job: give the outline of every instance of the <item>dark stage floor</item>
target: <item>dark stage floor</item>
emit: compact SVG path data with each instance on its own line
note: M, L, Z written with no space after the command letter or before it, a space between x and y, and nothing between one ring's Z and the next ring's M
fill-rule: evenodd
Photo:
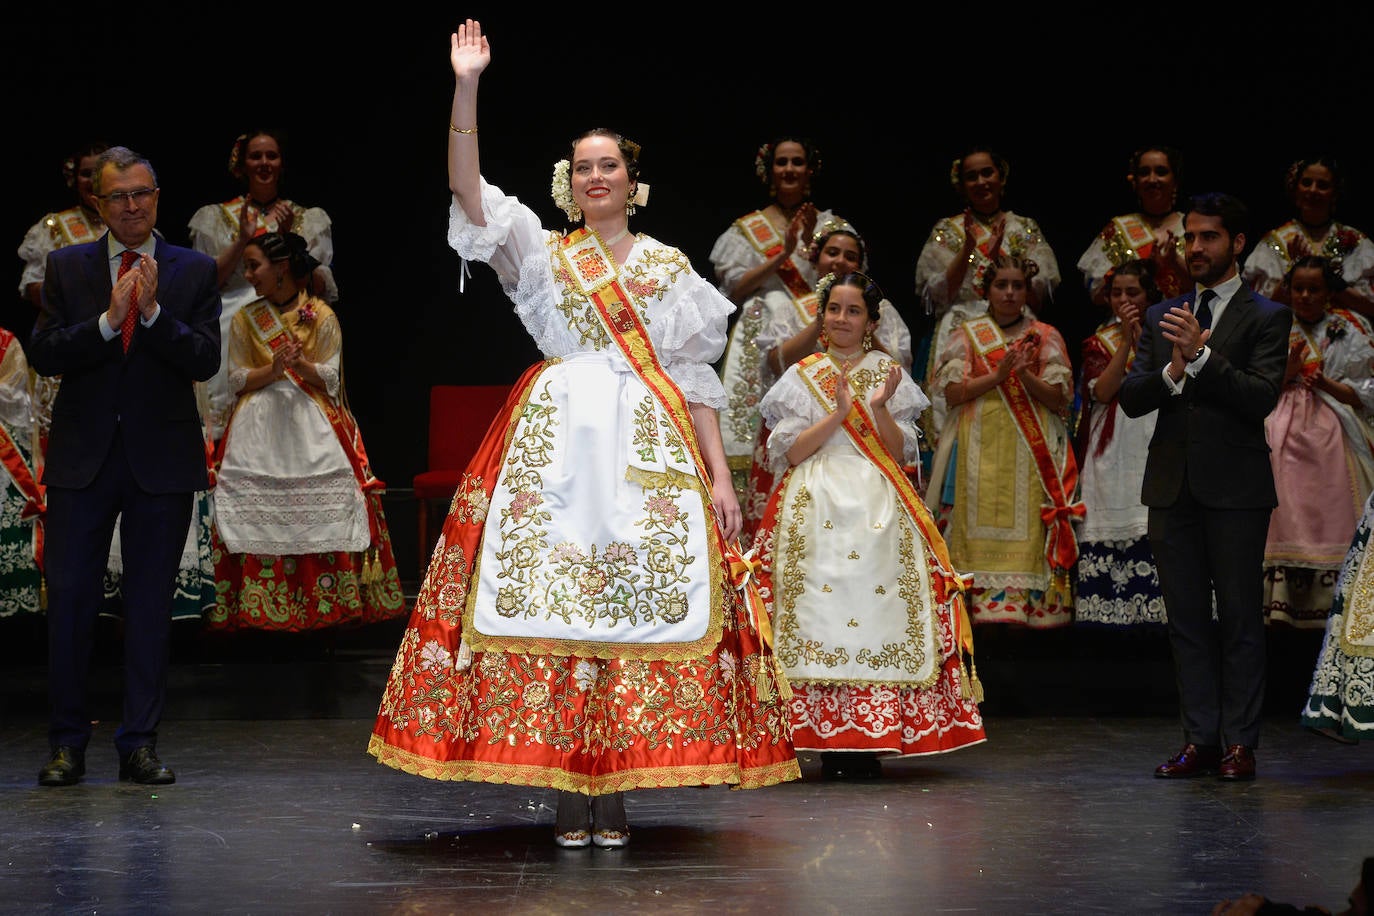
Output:
M554 792L521 787L428 781L377 765L364 751L400 623L322 637L179 638L159 750L178 775L177 785L153 789L118 782L111 721L98 726L81 786L40 789L35 776L46 755L43 669L24 641L40 642L21 621L1 621L0 913L603 913L631 911L699 913L1209 913L1216 900L1255 888L1279 900L1341 909L1365 855L1374 854L1374 746L1343 746L1300 729L1295 716L1319 636L1278 646L1256 783L1156 781L1151 769L1179 745L1166 647L1158 638L1059 633L983 633L977 663L988 690L986 744L942 756L888 762L877 782L822 782L816 758L803 755L803 781L749 792L715 788L642 791L627 798L633 841L625 850L560 850L551 843ZM104 716L117 707L118 671L113 637L103 646L95 685Z

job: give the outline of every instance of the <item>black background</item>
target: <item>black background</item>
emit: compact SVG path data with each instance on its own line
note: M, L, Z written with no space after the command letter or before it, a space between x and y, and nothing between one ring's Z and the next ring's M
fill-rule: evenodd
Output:
M42 214L72 205L59 165L72 146L92 136L129 146L152 159L162 188L159 228L174 243L190 244L186 226L195 208L240 193L225 167L233 137L256 126L287 130L285 195L331 214L348 394L377 474L397 489L424 465L427 390L434 383L510 382L538 355L485 265L473 265L466 293L459 295L459 260L447 245L446 126L452 90L447 38L461 15L478 15L494 48L479 100L483 173L557 226L562 218L547 193L552 166L572 136L591 126L609 126L642 143L642 176L652 195L630 226L683 249L708 277L711 245L736 217L767 202L753 171L754 150L775 134L798 131L813 138L824 155L814 200L852 220L869 242L871 272L914 327L919 323L913 277L917 255L933 223L961 206L946 180L951 159L971 143L989 143L1011 162L1005 206L1037 219L1056 253L1064 282L1045 316L1060 326L1073 349L1094 323L1074 264L1107 219L1134 206L1125 175L1130 152L1158 141L1184 150L1183 194L1222 189L1246 200L1254 216L1250 241L1291 216L1281 182L1289 161L1328 151L1343 160L1349 186L1337 218L1374 231L1374 171L1369 142L1368 15L1288 8L1244 24L1176 5L1131 13L1009 12L995 5L916 7L892 18L851 7L602 4L415 12L408 4L364 5L362 11L251 4L29 8L4 36L10 157L3 212L13 246ZM25 338L34 316L15 289L22 264L16 256L3 323Z

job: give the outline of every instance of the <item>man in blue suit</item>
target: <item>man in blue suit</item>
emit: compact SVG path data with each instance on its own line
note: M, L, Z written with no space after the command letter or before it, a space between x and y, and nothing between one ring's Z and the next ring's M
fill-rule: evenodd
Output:
M27 348L31 364L39 374L63 376L54 406L43 480L47 490L45 569L48 588L50 731L51 756L38 775L42 786L75 785L85 773L85 753L92 729L87 703L87 684L105 568L116 517L121 517L124 619L124 712L115 736L120 778L146 784L174 783L175 775L156 755L156 736L164 705L175 578L192 515L194 492L208 487L205 447L193 384L214 375L220 359L219 298L214 260L203 254L168 244L154 234L160 190L151 163L125 147L113 147L98 157L94 188L108 232L95 242L57 249L48 256L40 313Z
M1266 661L1262 565L1270 515L1277 500L1263 422L1281 395L1293 313L1285 306L1255 294L1240 278L1236 264L1245 244L1246 209L1241 202L1223 193L1195 196L1183 222L1187 265L1196 288L1147 310L1133 364L1120 390L1120 405L1132 418L1159 411L1142 484L1142 501L1148 508L1148 532L1165 601L1185 742L1181 751L1155 769L1159 778L1181 778L1215 774L1227 781L1253 780L1264 694Z

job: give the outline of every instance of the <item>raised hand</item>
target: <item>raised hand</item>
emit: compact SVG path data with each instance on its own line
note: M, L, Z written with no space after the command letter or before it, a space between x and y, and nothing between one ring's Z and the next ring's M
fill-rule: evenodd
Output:
M1004 215L998 217L991 225L991 237L988 249L994 256L1000 252L1006 228L1006 219Z
M249 203L249 197L245 194L238 216L238 237L245 242L255 236L257 227L257 218Z
M151 318L157 309L158 267L156 260L152 256L141 255L136 266L126 274L126 278L135 277L136 281L134 293L133 305L138 308L143 318Z
M784 244L783 257L789 256L795 251L799 241L803 236L803 226L800 209L790 220L784 234Z
M1121 322L1125 337L1131 348L1134 349L1140 338L1142 330L1142 314L1134 305L1122 310Z
M962 217L963 243L963 254L966 256L972 253L975 247L976 241L975 237L976 227L976 220L971 208L966 207L963 212Z
M489 43L482 34L480 24L477 20L467 19L451 36L451 62L455 77L459 80L478 76L490 63L491 55Z
M999 384L1004 381L1014 372L1020 371L1028 365L1025 352L1018 339L1012 342L994 372Z
M288 341L282 352L284 356L284 361L287 366L291 368L296 368L303 356L303 347L298 339L292 336Z
M846 374L842 373L838 377L835 391L836 413L842 416L848 416L853 405L853 393Z
M142 318L151 318L156 310L156 297L158 277L157 264L154 258L141 254L136 264L114 283L107 312L107 320L112 328L117 329L121 327L130 309L137 309Z
M817 207L810 201L805 201L799 207L794 219L801 219L801 238L809 243L814 237L818 216Z
M1297 377L1301 374L1306 348L1306 343L1299 339L1290 346L1288 353L1285 371L1285 381L1290 381Z
M106 315L111 328L117 331L122 325L129 310L137 307L136 303L139 287L139 275L137 269L131 269L116 280L112 289L109 306Z
M871 407L876 409L885 405L896 391L901 379L901 370L897 363L892 363L889 367L887 375L882 385L874 387L869 396L868 402Z
M1187 276L1186 266L1183 257L1179 251L1179 237L1171 230L1167 230L1163 240L1156 243L1151 253L1152 258L1157 264L1167 265L1177 274L1181 276Z
M287 201L278 198L265 215L273 227L272 231L283 232L290 231L295 217L293 209Z
M1211 334L1211 330L1201 328L1191 308L1175 306L1170 308L1161 318L1160 325L1162 336L1174 345L1174 349L1181 353L1185 362L1192 357L1196 350L1205 345Z
M274 381L283 378L287 364L287 346L284 346L274 351L271 366L270 380Z

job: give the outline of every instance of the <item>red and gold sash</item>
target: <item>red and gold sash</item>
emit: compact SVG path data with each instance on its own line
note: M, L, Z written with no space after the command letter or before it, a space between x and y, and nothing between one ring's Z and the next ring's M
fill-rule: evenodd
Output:
M9 431L0 424L0 462L9 473L16 486L26 499L26 504L21 513L21 519L28 519L43 515L46 509L45 498L45 487L38 480L22 454L17 447Z
M891 453L867 411L866 393L854 390L850 410L841 425L851 442L883 475L894 488L908 516L918 530L935 562L930 572L938 603L951 603L957 645L973 657L972 629L967 610L965 593L970 584L970 577L962 576L954 570L946 543L928 509L899 460ZM835 393L841 370L832 357L825 353L811 353L797 362L798 372L815 398L831 413L837 409ZM972 676L965 680L965 688L981 701L981 690L974 667Z
M754 211L737 220L736 224L746 239L766 258L771 258L783 251L785 243L772 223L762 211ZM789 256L778 265L776 272L786 288L794 298L802 297L811 291L810 285Z
M791 301L797 312L798 317L805 326L815 320L819 306L819 294L813 291L801 296L793 295Z
M979 220L975 220L973 224L973 234L977 251L987 259L991 259L995 253L992 248L993 233L991 227Z
M1106 353L1108 361L1126 344L1125 332L1122 323L1118 320L1098 326L1093 338ZM1110 409L1105 412L1094 455L1101 456L1113 437L1116 418L1115 397L1109 402L1105 402ZM1076 431L1083 439L1080 449L1086 449L1089 432L1087 419L1092 406L1087 403L1087 390L1085 386L1082 412L1079 416ZM1135 350L1131 348L1126 357L1126 372L1132 366L1135 358Z
M302 214L291 201L285 201L292 209L292 222L287 225L280 225L274 222L269 223L265 217L268 212L249 199L248 202L249 209L256 214L257 218L254 236L260 236L269 232L295 231ZM232 237L237 238L240 224L240 212L246 199L243 195L220 204L220 216L230 229Z
M1125 343L1125 332L1120 322L1116 321L1109 324L1105 324L1099 327L1095 334L1096 339L1101 343L1107 354L1109 361ZM1135 351L1131 350L1127 356L1127 367L1131 365L1134 359Z
M1304 345L1303 358L1298 377L1310 378L1322 369L1324 362L1324 351L1321 343L1301 322L1294 320L1290 332L1290 349L1300 342ZM1354 333L1366 334L1367 320L1353 312L1344 308L1328 308L1329 321L1344 321ZM1327 328L1332 328L1328 322Z
M1363 334L1369 335L1369 319L1353 311L1343 307L1328 307L1328 313L1333 316L1338 316L1342 318Z
M354 417L342 406L343 382L340 378L340 399L337 403L322 390L308 383L295 370L287 368L284 375L313 401L328 421L348 459L363 494L385 491L385 483L372 473L359 428ZM274 354L285 345L292 332L286 328L276 307L268 299L259 299L243 308L250 326L263 344ZM220 467L237 403L231 412L217 451L215 466ZM374 546L380 543L380 527L374 512L368 512L369 526ZM317 312L324 303L306 297L305 303L311 303Z
M561 240L559 252L574 279L593 303L607 331L655 399L664 409L690 453L701 480L709 487L711 479L698 445L685 396L661 366L632 298L620 283L613 257L597 235L584 227L574 231Z
M1086 509L1081 501L1069 502L1076 494L1078 469L1072 449L1066 447L1062 467L1056 467L1035 403L1018 377L1012 373L997 388L1034 460L1040 481L1050 503L1041 509L1041 518L1047 529L1045 555L1053 575L1062 580L1077 564L1078 550L1071 519L1085 517ZM1007 344L995 322L985 315L964 323L971 342L972 362L977 375L991 373L1007 354Z
M52 215L48 222L50 231L59 247L94 241L103 229L92 224L88 216L82 208L76 207Z
M1183 285L1176 259L1162 255L1155 232L1138 212L1115 217L1102 232L1100 238L1109 261L1117 268L1133 259L1154 259L1157 269L1155 281L1165 298L1173 298L1181 293Z
M661 366L633 298L622 286L613 256L598 235L583 227L562 238L558 252L574 281L593 304L604 326L638 377L667 415L691 456L700 481L705 485L704 501L712 517L711 476L699 447L686 396ZM733 586L745 596L757 631L771 655L772 639L766 609L752 576L756 565L751 555L742 553L737 543L727 543L718 518L714 528L713 568L718 568L721 560L729 564ZM715 598L705 645L715 645L721 638L722 616L714 610ZM780 665L774 667L780 695L785 698L791 695ZM762 672L757 682L761 690L768 685Z
M1142 220L1138 214L1129 214L1116 217L1112 220L1118 236L1140 259L1149 259L1156 240L1152 228Z
M33 545L35 562L41 572L43 566L43 556L44 532L42 518L46 511L45 488L35 473L14 441L10 433L4 426L0 424L0 462L9 473L16 487L26 500L21 516L22 520L35 519ZM14 334L0 328L0 363L4 359L9 347L16 339Z

